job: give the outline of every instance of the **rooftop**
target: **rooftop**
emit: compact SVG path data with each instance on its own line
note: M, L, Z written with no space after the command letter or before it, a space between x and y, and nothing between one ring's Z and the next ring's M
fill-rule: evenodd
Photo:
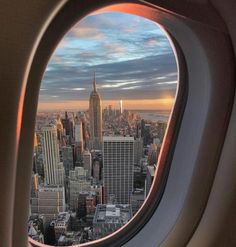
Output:
M64 189L64 187L60 185L49 185L45 186L40 186L39 188L39 192L48 192L46 191L51 192L56 192L63 191Z
M62 221L68 221L70 217L70 214L67 212L62 212L60 213L59 213L56 220L57 222Z
M126 136L103 136L103 141L134 141L134 137Z

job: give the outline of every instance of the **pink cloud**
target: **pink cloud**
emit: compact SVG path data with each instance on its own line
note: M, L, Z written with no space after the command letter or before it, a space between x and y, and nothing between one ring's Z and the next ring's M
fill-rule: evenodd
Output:
M109 53L114 53L118 54L117 53L121 54L125 52L126 50L126 49L123 45L116 43L113 43L109 44L105 44L103 45L104 49L107 49L105 50Z
M148 39L145 43L147 46L152 47L157 45L158 43L158 41L154 38L150 38L152 39Z

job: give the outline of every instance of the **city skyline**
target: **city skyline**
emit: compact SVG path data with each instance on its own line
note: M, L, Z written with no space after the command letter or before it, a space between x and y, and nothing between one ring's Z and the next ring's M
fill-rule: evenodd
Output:
M28 235L37 241L55 246L62 246L83 243L98 239L108 235L128 223L139 209L149 193L155 173L157 160L168 123L163 114L157 114L152 121L139 113L123 110L123 101L119 100L119 109L115 109L110 106L102 111L101 105L103 100L96 86L96 78L94 72L93 85L89 100L89 109L86 113L77 111L69 114L66 110L63 117L54 112L40 115L36 119L36 139L34 151L33 170L31 183L30 214L28 224Z
M84 243L101 238L110 234L129 222L132 217L136 214L145 200L150 190L157 166L157 161L167 126L168 119L174 100L177 85L175 59L166 36L154 23L146 21L139 17L112 13L101 15L93 15L86 18L69 31L56 50L47 67L40 92L39 101L39 107L36 119L34 156L31 185L30 214L28 224L28 235L39 242L56 246L68 246L74 244ZM135 26L124 25L128 22Z
M171 110L175 100L176 99L172 98L168 97L168 98L152 100L145 99L141 100L122 100L123 104L123 110L150 110L169 111ZM48 103L40 103L40 108L38 108L38 112L42 112L63 111L85 111L89 110L89 100L86 100L82 101L70 101L70 103L69 104L65 106L65 102L53 102L48 105ZM103 100L102 110L103 109L107 108L110 104L114 109L119 109L119 106L120 100Z
M107 14L92 15L85 18L73 27L66 35L59 44L51 58L48 65L41 85L38 110L72 110L79 109L84 110L88 109L88 104L89 94L91 90L91 81L93 77L93 72L96 71L97 84L98 90L103 100L103 108L109 105L115 106L119 104L119 100L123 100L124 109L162 109L169 110L172 106L177 85L177 68L174 54L166 35L157 24L143 18L131 15L118 13L105 13Z

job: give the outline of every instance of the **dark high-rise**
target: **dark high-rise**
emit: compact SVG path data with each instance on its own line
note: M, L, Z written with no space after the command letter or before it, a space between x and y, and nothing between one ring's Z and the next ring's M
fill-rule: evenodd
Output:
M94 73L93 90L90 95L89 106L90 127L90 138L91 148L96 149L101 149L102 141L102 120L101 99L99 93L97 92L95 75Z

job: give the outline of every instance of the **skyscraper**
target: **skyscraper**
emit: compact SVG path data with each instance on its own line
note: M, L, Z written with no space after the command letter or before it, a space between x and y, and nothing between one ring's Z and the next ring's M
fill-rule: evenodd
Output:
M71 119L69 119L68 114L69 113L65 112L65 118L61 121L65 130L65 133L67 138L67 142L69 142L71 144L72 141L74 136L73 129L74 131L74 125L73 118Z
M60 117L60 115L58 115L56 121L55 119L55 123L57 130L57 137L60 144L62 145L63 141L63 127Z
M69 172L71 169L72 171L74 167L73 160L73 150L71 146L63 146L61 150L62 154L62 158L63 164L65 171L65 175L68 176L69 176Z
M75 142L78 143L82 143L81 145L83 146L83 136L82 123L77 117L75 120L75 125L74 127L75 131L74 129L75 135L74 133L75 137Z
M124 101L120 100L120 114L124 113L123 112L123 102Z
M102 116L101 103L101 99L99 93L97 92L96 83L95 74L94 72L93 90L90 95L89 106L90 127L90 134L91 148L96 149L101 149L102 141Z
M143 156L143 139L141 138L136 138L134 142L134 165L137 165L135 166L139 165L140 160Z
M91 176L92 168L92 161L91 154L88 150L84 150L83 154L82 155L83 159L84 169L88 171L88 176Z
M115 197L116 203L121 204L130 204L130 198L133 188L134 161L134 137L127 137L119 136L113 137L109 136L105 136L103 139L103 172L105 199L105 204L111 199L109 198Z
M83 135L83 128L82 123L76 116L75 120L74 133L74 139L75 143L74 144L75 160L77 161L79 160L81 155L83 151L84 146Z
M56 185L60 184L59 173L59 161L60 163L59 154L59 147L57 139L57 129L55 125L50 125L46 126L43 126L41 130L42 134L42 149L44 168L45 184L50 185Z

